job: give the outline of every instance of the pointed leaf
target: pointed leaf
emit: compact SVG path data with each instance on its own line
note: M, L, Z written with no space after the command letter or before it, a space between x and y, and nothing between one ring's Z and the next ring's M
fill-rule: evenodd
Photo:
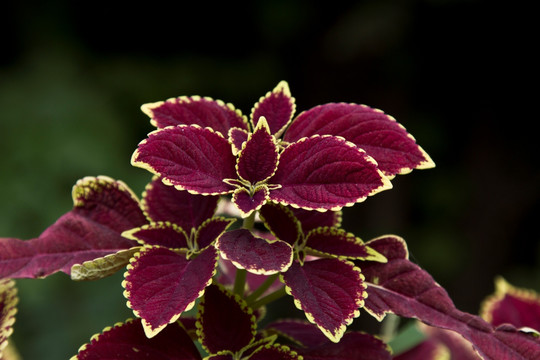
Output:
M134 247L129 249L119 251L116 253L107 255L103 257L83 262L82 264L76 264L72 266L70 274L72 280L79 281L84 281L97 280L112 275L127 265L134 254L140 251L140 247Z
M366 278L368 296L364 308L377 319L382 320L386 313L390 312L402 317L415 318L429 325L455 331L472 343L478 353L485 359L531 359L540 358L540 342L538 338L519 332L514 327L495 328L478 316L462 312L456 309L445 290L436 283L429 274L407 259L408 252L404 240L398 237L388 235L365 243L389 259L387 263L380 263L368 261L362 263L363 272Z
M144 249L132 259L125 276L125 280L122 285L126 288L124 294L128 301L128 307L132 309L135 315L142 318L145 332L148 337L153 337L168 324L176 321L184 311L190 310L209 284L216 270L217 262L217 252L212 246L193 259L187 261L186 256L164 248L155 247Z
M173 249L188 249L188 239L189 235L181 228L174 224L167 222L157 222L155 223L146 224L140 227L129 230L122 233L123 236L138 242L143 245L157 245Z
M242 187L235 190L233 194L232 201L237 207L240 212L241 217L245 218L252 214L253 212L258 210L267 202L269 195L269 191L267 185L261 185L254 188L252 194L245 188Z
M298 348L298 352L303 356L304 360L348 360L352 359L363 360L391 360L392 358L390 349L383 341L377 338L372 335L359 332L347 332L340 341L339 343L326 342L325 344L315 347L311 347L307 349Z
M312 230L316 228L324 226L331 227L340 227L342 220L342 215L341 211L328 211L324 212L314 211L305 210L300 208L291 208L294 215L300 222L302 227L302 231L306 234Z
M276 273L286 271L292 263L293 255L293 251L291 246L285 242L278 240L268 240L252 235L247 229L238 229L224 233L217 241L216 246L220 251L222 257L231 261L237 267L248 271L257 274L271 275Z
M378 110L362 105L339 103L332 103L315 107L298 115L286 132L283 140L292 142L315 134L341 136L366 151L368 155L374 158L385 175L390 176L407 173L414 169L421 169L434 167L434 163L424 150L416 144L415 139L393 118Z
M250 133L246 130L238 128L231 128L229 131L228 135L229 141L230 142L232 146L233 154L236 155L240 152L243 147L243 145L248 139L248 137Z
M201 356L193 342L181 326L176 323L172 324L159 334L151 339L146 337L139 319L136 319L117 324L113 327L108 327L100 334L93 336L90 343L83 345L79 350L78 354L70 359L73 360L85 360L122 359L136 360L149 359L188 360L200 360Z
M14 281L9 279L2 279L0 282L0 359L2 357L4 350L8 344L8 339L11 335L13 331L13 325L15 321L15 315L17 311L16 306L18 302L17 291Z
M219 196L203 196L194 194L184 191L180 191L173 187L165 185L159 178L155 177L147 186L143 195L142 204L143 209L147 217L153 222L166 221L176 224L189 233L192 228L197 228L206 220L212 217L216 210Z
M281 81L273 90L272 92L269 92L256 103L251 113L251 117L254 127L257 125L260 118L265 117L269 124L271 133L278 137L290 122L295 111L295 99L291 95L287 82Z
M306 246L306 250L313 255L320 256L340 257L347 258L351 260L369 260L373 261L386 262L386 258L375 250L365 245L363 241L351 233L347 233L345 230L331 227L320 227L313 230L307 235Z
M262 207L259 213L265 225L276 238L286 242L292 246L299 240L302 234L302 229L300 223L294 215L290 208L284 206L279 204L269 203Z
M376 163L363 152L351 144L340 138L328 136L313 136L291 144L281 153L279 165L275 175L268 182L274 184L280 184L281 188L274 190L270 193L271 200L284 204L314 210L338 210L345 206L351 206L357 202L363 201L366 197L391 187L391 183L377 168Z
M496 279L496 289L494 294L490 296L483 302L480 315L487 321L496 326L503 324L511 324L518 328L529 328L540 332L540 296L532 290L514 287L501 277Z
M226 350L232 352L236 352L248 345L255 339L256 329L256 321L251 309L247 307L247 303L237 295L235 295L221 287L211 285L207 289L199 305L199 311L197 317L197 332L200 342L208 353L213 354Z
M205 195L213 195L230 193L234 189L229 185L224 183L222 179L236 178L235 164L236 160L232 153L229 143L222 135L207 128L201 128L195 125L189 126L169 127L149 133L148 138L141 142L132 157L132 165L143 168L163 178L164 183L175 186L178 190L187 190L193 193Z
M236 219L229 219L221 217L215 217L205 221L199 228L196 235L196 242L199 249L204 249L212 244L219 236L225 232L230 225L236 221Z
M142 111L150 117L152 125L161 128L169 126L184 125L197 125L203 127L209 127L225 136L230 128L234 127L247 129L247 120L238 109L237 111L232 104L226 104L219 100L214 100L207 97L203 98L196 96L191 97L182 97L169 99L164 102L159 102L146 104L141 107Z
M60 218L37 238L26 241L10 238L0 238L0 278L6 277L17 278L37 278L44 277L61 270L69 275L72 265L78 264L131 248L137 244L131 240L122 237L121 233L126 230L143 225L146 220L132 191L122 182L101 176L96 178L88 177L78 181L73 190L74 208Z
M359 315L359 308L362 307L366 296L364 279L358 268L354 267L352 263L336 259L321 259L307 262L302 266L298 262L294 262L286 273L281 275L286 287L287 292L294 297L296 306L304 311L309 321L317 325L326 336L333 342L338 342L353 319Z
M236 166L238 174L240 178L247 181L252 184L256 184L264 181L271 177L276 170L278 162L278 149L274 138L271 134L266 120L262 118L257 125L253 134L250 134L239 155Z

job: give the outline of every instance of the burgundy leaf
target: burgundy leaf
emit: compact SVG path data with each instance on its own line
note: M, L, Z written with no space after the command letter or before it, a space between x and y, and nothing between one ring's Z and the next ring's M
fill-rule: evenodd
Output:
M233 354L228 352L223 352L223 354L211 355L207 357L204 358L204 360L235 360Z
M333 342L338 342L353 319L359 315L359 308L362 307L366 296L364 280L360 270L350 262L334 259L321 259L307 262L302 266L298 262L294 262L286 273L282 274L282 280L285 284L287 292L294 297L296 306L304 311L309 321L317 325L326 336Z
M145 332L148 337L153 337L168 324L177 320L183 312L191 309L196 301L204 292L216 271L217 261L217 252L212 246L193 259L187 260L185 256L165 248L154 247L146 248L134 257L128 267L123 284L125 290L124 294L128 300L128 305L138 317L142 318Z
M231 261L239 268L245 269L251 273L268 275L286 271L292 263L293 255L293 251L291 246L285 242L278 240L269 240L252 235L251 232L245 229L237 229L225 233L217 240L216 247L220 250L221 256Z
M195 345L188 335L180 325L176 323L170 325L156 336L150 339L146 337L140 320L136 319L107 328L99 335L92 337L91 342L82 346L76 356L71 359L76 360L128 359L131 360L154 359L181 360L201 360L201 357Z
M8 339L11 335L13 331L13 325L15 321L15 315L17 311L16 306L18 302L17 291L14 281L9 279L1 279L0 282L0 357L2 359L3 351L8 344Z
M303 359L297 355L299 354L288 347L283 345L277 344L269 344L262 346L254 352L249 358L251 360L290 360Z
M274 138L271 134L266 120L263 117L258 123L253 134L250 135L247 141L243 146L238 158L236 167L240 178L247 181L251 184L256 184L264 181L271 177L276 170L278 162L278 150Z
M416 346L408 350L393 357L394 360L418 360L416 359L429 360L453 359L460 360L470 360L466 358L463 359L451 357L450 351L444 344L433 339L429 339L422 342ZM478 357L474 358L478 360Z
M69 274L72 266L136 246L136 243L121 236L123 231L146 224L146 220L133 193L123 182L101 176L96 178L88 177L79 180L73 189L74 208L60 218L37 238L26 241L10 238L0 238L0 278L6 277L17 278L39 278L47 276L58 271L62 271Z
M276 136L276 138L280 136L281 132L284 130L291 120L295 110L294 98L292 98L287 82L281 81L273 90L272 92L268 92L265 96L260 98L259 102L255 104L254 108L252 110L251 117L254 127L257 125L260 118L265 117L270 127L270 132Z
M213 195L230 193L234 189L222 180L229 178L236 178L235 164L236 160L232 153L230 144L222 135L207 128L201 128L195 125L189 126L182 125L175 127L169 127L149 133L148 138L141 142L132 157L132 165L143 168L163 178L164 183L175 186L178 190L188 190L194 193L205 195Z
M365 245L363 241L352 233L348 233L342 229L330 227L321 227L311 231L307 236L306 245L306 250L313 255L321 256L344 257L353 260L369 260L373 261L386 262L386 258L370 247Z
M366 197L391 187L390 181L379 171L375 162L360 150L351 144L340 138L329 136L315 136L310 138L305 138L286 147L281 154L278 168L274 176L269 179L269 183L282 185L279 189L273 190L270 194L270 199L288 205L314 210L338 210L345 206L351 206L357 202L363 201Z
M247 140L250 133L246 130L237 128L231 128L228 134L229 138L229 142L231 143L233 151L233 154L236 155L240 152L243 147L243 145Z
M496 279L496 289L494 294L490 296L483 302L480 315L488 322L496 326L503 324L511 324L518 328L529 328L540 332L540 296L532 290L514 287L501 277Z
M184 125L197 125L203 127L209 127L219 132L223 135L227 135L229 129L233 127L247 129L247 119L242 115L240 111L235 109L232 104L225 104L219 100L213 100L207 97L203 98L197 96L189 97L185 97L174 98L159 102L146 104L141 107L142 111L150 117L152 125L161 128L169 126Z
M150 220L154 222L165 221L176 224L189 233L192 228L197 228L206 220L213 216L216 210L219 196L206 196L191 194L185 191L180 191L171 186L168 186L162 183L161 179L155 177L152 182L148 184L143 195L142 204L143 209Z
M199 249L203 249L211 245L230 225L236 221L235 219L229 219L221 217L214 217L204 222L197 231L196 236L196 242Z
M181 228L174 224L167 222L157 222L144 225L140 227L125 231L122 235L127 238L137 241L144 245L157 245L173 249L186 249L189 247L188 240L189 235Z
M429 274L408 260L408 253L404 240L396 236L385 236L366 243L387 258L388 263L363 262L362 267L368 286L368 296L364 308L375 317L380 320L389 312L403 317L416 318L429 325L455 331L472 343L478 353L485 359L533 359L540 358L540 342L538 338L519 332L513 327L495 328L478 316L462 312L456 309L445 290L437 284Z
M199 305L199 311L197 317L197 332L201 343L207 352L211 354L216 354L221 351L226 351L237 352L248 345L255 339L256 329L256 321L250 308L247 307L247 303L238 296L233 294L221 287L211 285L207 289Z
M311 211L298 208L291 208L292 211L295 217L300 221L304 234L308 233L312 230L316 228L325 226L332 227L340 227L342 219L342 215L341 211L329 211L323 212L315 211Z
M231 261L223 258L219 259L220 274L219 283L226 285L233 285L235 280L237 268ZM247 272L246 277L246 284L248 288L248 293L256 289L265 282L268 276L264 275L260 275L249 272ZM277 290L284 285L276 278L275 280L268 289L263 295L265 295L276 290Z
M302 234L302 229L300 223L296 218L291 210L291 209L279 204L268 203L261 208L259 213L266 226L275 237L290 244L292 247L299 240Z
M368 155L374 158L385 175L390 176L407 173L414 169L421 169L434 167L434 163L423 149L417 145L414 138L393 118L378 110L362 105L339 103L332 103L315 107L298 115L286 132L283 140L289 142L294 142L304 137L308 137L316 134L340 136L353 143L366 151Z
M297 351L303 356L304 360L348 360L352 359L359 360L391 360L392 358L389 347L381 340L372 335L359 332L347 332L338 343L327 342L322 345L305 349L299 348Z
M275 321L266 326L266 331L271 334L275 333L292 341L302 347L311 348L327 343L328 339L319 329L316 325L296 319L287 319L285 320L281 320Z
M235 190L232 199L232 201L237 207L240 212L240 215L244 218L249 216L250 214L259 209L268 201L269 191L267 185L261 185L254 188L251 194L247 189L242 187Z

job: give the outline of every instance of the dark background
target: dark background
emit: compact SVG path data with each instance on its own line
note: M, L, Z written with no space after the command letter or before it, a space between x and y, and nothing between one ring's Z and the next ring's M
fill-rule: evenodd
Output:
M537 158L537 84L534 80L538 61L532 57L538 42L530 8L519 2L428 0L329 2L319 4L298 0L254 1L247 4L178 2L173 6L162 2L114 4L107 2L50 1L45 5L8 2L2 8L0 74L0 236L29 239L36 236L71 208L71 186L82 176L103 174L126 181L139 195L151 175L128 164L132 151L152 128L139 105L182 95L200 95L231 102L248 116L255 101L282 80L288 81L299 112L321 103L339 101L361 103L385 110L403 124L435 161L437 168L396 177L394 187L344 212L344 227L366 240L389 232L403 236L408 242L412 259L432 274L447 290L459 308L476 314L482 299L493 291L493 278L500 274L515 285L540 289L540 250L537 231L539 168ZM93 334L133 314L125 308L120 275L92 283L73 283L62 273L43 280L19 280L20 303L13 339L24 359L68 359Z

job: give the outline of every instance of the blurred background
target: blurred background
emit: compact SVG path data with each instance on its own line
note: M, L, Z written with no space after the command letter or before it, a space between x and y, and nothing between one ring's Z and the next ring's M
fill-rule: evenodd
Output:
M152 128L139 105L182 95L208 96L230 102L248 116L254 103L281 80L288 81L299 112L325 102L355 102L382 109L403 124L435 161L437 168L394 178L394 187L344 212L344 228L366 240L387 233L402 235L408 243L412 260L430 272L462 310L477 314L481 300L493 291L493 278L499 274L515 285L540 290L540 248L537 230L539 190L538 140L533 125L539 118L532 105L538 102L536 84L532 80L538 69L532 49L538 46L530 9L518 2L496 4L490 1L458 0L385 0L314 3L302 0L253 1L245 4L178 2L173 5L158 2L121 5L103 1L79 2L60 0L32 4L10 1L4 4L0 32L2 47L0 69L0 236L29 239L37 236L71 207L71 188L78 178L103 174L127 182L138 195L151 176L143 170L131 167L129 161L136 146ZM24 359L65 359L77 353L77 348L105 327L132 316L122 295L122 272L99 282L73 283L62 273L43 280L18 280L20 302L13 340ZM365 312L356 323L370 317Z

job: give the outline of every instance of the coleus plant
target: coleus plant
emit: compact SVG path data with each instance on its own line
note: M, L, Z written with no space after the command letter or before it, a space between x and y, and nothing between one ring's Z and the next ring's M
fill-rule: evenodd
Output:
M341 227L341 208L352 206L379 192L390 188L393 176L431 167L435 164L404 127L383 112L364 105L331 103L314 107L295 116L295 101L286 82L281 82L257 102L248 118L230 104L199 96L175 98L141 106L157 129L139 144L132 157L132 164L150 171L154 176L139 199L124 182L103 176L82 178L72 189L74 207L35 239L0 238L0 303L1 317L0 350L4 348L13 326L16 300L13 278L42 278L61 270L75 280L97 280L126 268L123 286L127 304L136 317L104 330L80 349L73 359L252 359L392 359L392 349L380 337L346 329L362 310L382 321L387 314L418 319L427 325L459 334L482 359L539 359L540 345L538 335L512 322L490 323L480 317L457 310L443 288L427 273L409 260L405 240L390 234L366 242ZM280 319L260 327L267 304L290 294L296 307L304 312L306 319Z

